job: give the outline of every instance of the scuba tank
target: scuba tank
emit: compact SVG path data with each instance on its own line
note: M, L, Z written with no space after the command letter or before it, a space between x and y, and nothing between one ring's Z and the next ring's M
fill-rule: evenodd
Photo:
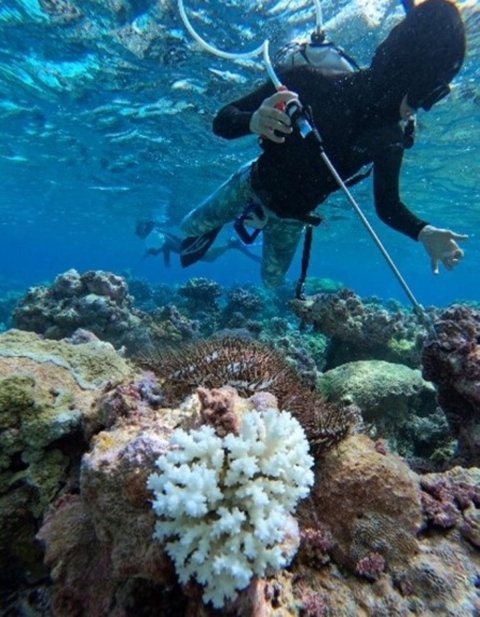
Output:
M310 36L310 40L297 39L287 44L279 50L274 59L274 63L278 68L305 65L311 65L321 69L327 74L344 73L350 73L361 69L355 59L334 43L326 40L326 34L323 28L323 18L320 0L314 0L316 15L316 27ZM406 14L415 6L415 0L401 0Z
M274 59L274 64L279 67L288 67L304 65L311 65L321 69L329 74L342 73L351 73L360 68L356 61L343 50L332 42L327 42L325 32L317 29L311 35L309 41L295 40L289 43L279 50Z

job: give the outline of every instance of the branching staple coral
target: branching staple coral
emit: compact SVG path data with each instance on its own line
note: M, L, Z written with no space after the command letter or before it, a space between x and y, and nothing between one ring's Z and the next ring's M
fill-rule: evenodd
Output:
M204 586L204 602L211 601L215 607L222 607L227 599L235 598L237 590L247 587L254 576L264 576L268 569L277 569L288 564L299 546L298 527L291 514L299 500L306 497L313 482L312 458L308 453L308 443L300 424L288 413L271 408L263 412L255 410L244 413L238 434L229 433L221 439L209 425L187 433L180 428L173 432L170 441L171 449L156 462L161 473L149 475L148 488L154 492L153 508L159 519L156 524L154 536L157 540L167 539L166 550L174 562L180 580L184 585L192 578Z

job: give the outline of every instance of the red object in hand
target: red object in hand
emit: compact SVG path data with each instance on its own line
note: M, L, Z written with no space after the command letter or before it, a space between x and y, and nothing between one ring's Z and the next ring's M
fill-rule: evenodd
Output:
M279 110L284 111L286 106L284 102L278 102L274 107ZM286 86L282 85L277 89L278 92L283 91L287 91L288 89Z

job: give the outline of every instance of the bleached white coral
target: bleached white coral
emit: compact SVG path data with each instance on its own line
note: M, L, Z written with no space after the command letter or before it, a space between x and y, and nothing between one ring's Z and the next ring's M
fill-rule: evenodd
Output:
M192 578L205 587L203 599L218 608L223 606L226 599L234 599L237 591L246 587L254 575L264 576L267 569L277 569L288 564L293 555L284 540L291 527L291 515L298 501L307 496L313 483L312 458L308 452L308 443L302 428L289 412L272 409L261 412L255 410L244 413L238 435L230 433L220 439L209 425L187 433L181 429L175 430L170 439L171 449L156 462L160 472L149 475L148 488L154 492L153 508L159 519L156 523L154 538L160 540L167 539L166 550L174 562L180 581L185 583Z

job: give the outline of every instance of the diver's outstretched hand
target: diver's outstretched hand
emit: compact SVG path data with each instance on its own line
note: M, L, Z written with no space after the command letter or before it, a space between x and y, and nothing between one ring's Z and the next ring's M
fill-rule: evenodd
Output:
M291 122L290 118L282 109L284 105L292 101L298 101L298 95L287 90L277 92L264 100L258 110L254 112L250 121L250 131L255 134L267 138L276 143L283 143L285 138L282 134L289 135L292 131Z
M439 262L441 261L447 270L452 270L464 256L464 252L458 245L456 241L461 241L465 240L469 237L463 234L459 234L447 229L439 229L427 224L419 233L418 239L422 244L430 257L432 273L439 274Z

